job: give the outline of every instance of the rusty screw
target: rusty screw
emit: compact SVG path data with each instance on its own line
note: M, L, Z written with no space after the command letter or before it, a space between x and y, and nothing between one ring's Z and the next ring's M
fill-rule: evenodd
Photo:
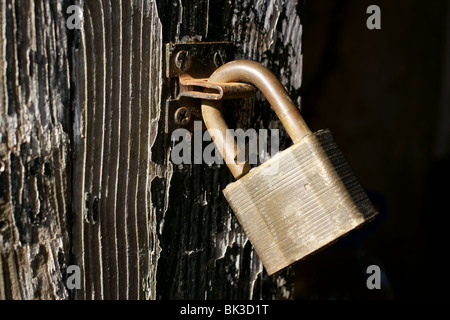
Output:
M183 50L178 52L175 58L175 63L179 70L184 71L188 70L191 66L191 59L188 51Z
M174 115L175 121L178 125L180 125L184 126L188 124L191 118L191 113L188 108L184 107L181 107L177 109Z

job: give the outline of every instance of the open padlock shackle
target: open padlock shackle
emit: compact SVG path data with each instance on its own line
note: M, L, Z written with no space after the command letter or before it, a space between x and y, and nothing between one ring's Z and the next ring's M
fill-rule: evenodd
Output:
M226 63L215 71L210 77L208 81L222 83L237 81L241 81L248 82L256 86L264 95L274 110L294 143L299 142L303 137L311 132L297 109L290 98L286 90L273 73L259 63L248 60L237 60ZM202 116L206 127L209 131L215 144L233 175L237 179L243 176L249 171L250 167L247 162L239 164L236 159L239 152L238 146L234 140L226 139L226 134L228 127L224 120L220 111L221 101L202 100Z

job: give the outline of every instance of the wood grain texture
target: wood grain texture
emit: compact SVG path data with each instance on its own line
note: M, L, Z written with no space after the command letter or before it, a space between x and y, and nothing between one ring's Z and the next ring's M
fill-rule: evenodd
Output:
M68 36L63 13L68 1L6 0L0 2L0 299L64 299L70 297L65 285L65 271L69 261L70 236L69 220L70 206L70 152L70 93L68 51Z
M83 285L76 298L95 299L132 299L153 298L155 294L154 276L157 266L158 246L154 226L154 217L150 196L150 183L152 175L160 174L164 176L168 170L159 170L151 160L151 147L155 138L160 109L162 45L161 27L154 2L145 0L137 1L81 1L80 5L84 14L84 25L80 31L75 56L77 92L77 101L75 110L74 137L75 158L74 163L74 250L78 265L83 268Z

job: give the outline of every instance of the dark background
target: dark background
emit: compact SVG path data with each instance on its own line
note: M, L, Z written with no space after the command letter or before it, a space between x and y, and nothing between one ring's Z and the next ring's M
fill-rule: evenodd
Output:
M398 299L449 298L449 284L447 267L449 214L448 208L450 171L450 4L446 1L345 1L306 0L303 21L303 62L302 113L313 131L330 128L347 159L380 213L372 223L339 240L336 244L295 265L296 276L295 299ZM381 267L382 281L380 290L368 290L366 286L367 267L373 263ZM381 10L381 30L367 30L367 7L372 4L378 5Z

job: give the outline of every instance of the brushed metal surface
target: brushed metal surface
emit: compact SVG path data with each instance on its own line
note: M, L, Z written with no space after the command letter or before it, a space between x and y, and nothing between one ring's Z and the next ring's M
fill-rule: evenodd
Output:
M322 130L308 135L298 142L250 172L240 179L228 185L223 192L269 274L272 274L334 241L374 217L377 213L356 178L328 130Z

